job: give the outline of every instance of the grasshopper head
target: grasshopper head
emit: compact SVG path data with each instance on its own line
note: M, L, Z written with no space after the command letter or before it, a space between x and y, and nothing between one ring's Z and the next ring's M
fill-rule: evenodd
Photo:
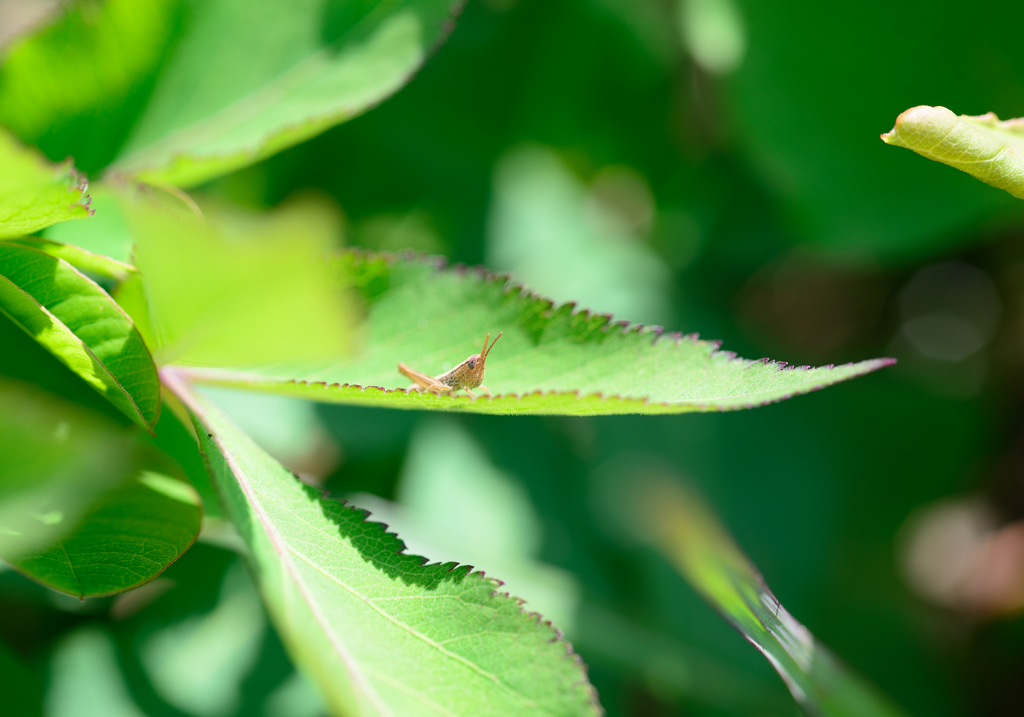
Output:
M467 385L474 389L482 383L484 374L485 362L487 356L494 345L503 333L502 331L488 347L490 337L489 333L486 338L481 352L468 358L464 364L467 370L468 376Z

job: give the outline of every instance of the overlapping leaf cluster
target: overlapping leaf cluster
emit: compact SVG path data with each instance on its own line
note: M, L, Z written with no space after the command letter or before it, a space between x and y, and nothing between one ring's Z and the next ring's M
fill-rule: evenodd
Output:
M228 516L245 542L266 607L295 659L315 680L337 714L599 714L583 665L556 631L478 572L405 555L401 543L359 512L320 496L273 460L195 390L194 382L216 383L325 401L419 409L572 415L732 410L778 401L880 368L887 360L814 368L740 359L709 341L625 324L538 298L499 275L440 267L423 258L344 253L329 261L317 229L283 210L267 221L209 209L203 222L178 211L192 200L180 190L248 165L367 110L399 89L449 31L460 4L445 0L400 0L384 3L323 3L160 2L135 15L133 3L110 0L96 14L77 7L14 48L0 73L0 125L0 153L6 172L0 187L0 332L14 349L38 352L39 387L24 367L5 366L0 416L28 415L23 423L0 423L3 555L28 576L81 598L129 590L157 576L189 547L200 532L202 509ZM50 128L72 127L85 108L110 116L106 142L87 161L104 175L137 250L137 265L89 251L87 231L80 246L28 236L48 225L89 215L84 180L67 165L50 165L21 140L58 154L69 136ZM486 375L493 399L408 392L394 365L403 360L434 374L478 350L485 334L505 333ZM68 67L55 55L88 59Z

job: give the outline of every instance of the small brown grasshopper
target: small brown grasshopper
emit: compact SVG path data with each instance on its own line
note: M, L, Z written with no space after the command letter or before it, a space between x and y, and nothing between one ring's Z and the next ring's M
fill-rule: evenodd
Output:
M484 345L480 354L472 355L451 370L435 377L431 377L410 368L403 363L398 364L398 371L415 382L408 390L423 390L438 394L453 393L463 389L475 400L476 396L471 389L479 387L491 398L491 393L487 387L482 385L486 358L492 348L504 332L500 332L488 348L489 333L485 339Z

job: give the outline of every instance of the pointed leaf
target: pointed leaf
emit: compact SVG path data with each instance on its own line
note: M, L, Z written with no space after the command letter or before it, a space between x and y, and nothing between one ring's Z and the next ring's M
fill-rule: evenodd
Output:
M102 288L76 270L64 260L27 247L0 242L0 310L134 421L148 430L155 424L159 413L159 380L149 351L129 318Z
M84 218L90 215L87 181L77 173L70 161L57 165L50 164L35 150L24 147L8 132L0 127L0 203L0 238L13 237L31 233L58 222Z
M22 237L22 238L6 240L4 243L32 249L64 260L72 266L84 272L118 281L122 281L136 272L135 267L129 264L107 256L96 254L75 245L62 243L37 237Z
M424 559L405 554L403 544L380 524L366 522L366 513L324 498L269 457L208 401L191 392L179 368L163 368L163 379L196 414L201 442L228 513L252 551L253 571L270 613L296 661L313 677L337 715L473 715L594 715L600 712L580 661L552 627L536 615L524 613L517 600L496 592L501 583L453 563L426 565Z
M15 566L30 577L57 590L83 598L113 594L135 588L155 578L188 549L198 536L201 523L200 501L194 490L186 484L156 473L145 473L138 478L101 496L69 533L56 542L21 551L24 557L14 561Z
M834 367L792 367L765 359L752 362L718 350L719 343L616 322L609 317L576 310L572 304L557 306L508 283L507 277L463 270L441 269L426 260L349 252L341 255L337 262L344 281L362 289L369 313L364 350L357 358L332 362L293 363L235 371L191 369L190 374L197 381L269 391L321 401L434 410L460 410L485 413L598 414L607 413L673 413L748 408L781 400L873 371L893 362L888 358ZM427 374L439 374L480 351L485 336L505 333L487 360L484 384L494 393L494 399L406 391L409 381L397 372L399 361Z
M1024 199L1024 118L1001 121L993 112L979 116L957 115L943 107L919 106L903 112L897 119L894 129L880 137L888 144L908 148L929 159L944 163L967 173L984 182Z
M150 102L125 150L110 170L156 184L193 185L247 165L307 139L374 106L401 88L421 65L430 49L451 30L452 12L462 4L453 0L400 0L384 3L335 3L325 15L321 0L274 0L255 3L232 0L216 0L192 5L185 32L160 77Z
M742 552L708 506L693 492L668 479L646 476L631 483L639 486L633 515L634 529L653 541L697 591L734 627L767 658L786 683L794 697L809 714L825 717L902 717L903 712L837 658L783 607L770 590L757 569Z

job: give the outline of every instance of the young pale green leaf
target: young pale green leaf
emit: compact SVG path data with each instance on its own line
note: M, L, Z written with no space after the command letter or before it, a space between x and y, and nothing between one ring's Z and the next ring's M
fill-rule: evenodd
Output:
M336 714L374 716L594 715L601 713L581 663L555 629L535 615L525 613L516 599L497 593L500 583L455 563L426 565L423 558L405 554L401 541L379 524L366 521L366 513L322 497L319 491L302 483L260 449L209 402L193 393L180 369L164 367L162 377L195 414L202 446L228 513L251 549L254 573L270 613L296 661L313 677Z
M14 237L30 233L59 222L88 217L90 213L86 179L76 172L70 161L57 165L50 164L35 150L24 147L8 132L0 126L0 234L0 238Z
M671 478L648 475L632 483L637 487L631 518L638 533L655 544L699 593L731 624L766 657L786 683L794 697L809 714L825 717L903 717L904 713L873 687L841 662L780 604L756 569L700 497Z
M29 248L62 259L72 266L84 272L122 282L136 271L132 265L107 256L96 254L75 245L62 243L37 237L24 237L7 240L3 243Z
M882 140L889 144L910 149L927 158L959 169L986 183L1006 191L1024 200L1024 118L1001 121L993 112L979 116L957 115L943 107L919 106L903 112L897 119L894 129L882 135Z
M64 260L25 246L0 242L0 310L66 365L134 421L149 431L155 423L159 413L159 380L150 354L142 338L128 317L102 288L76 270Z
M83 598L117 593L135 588L155 578L189 548L198 536L201 524L200 499L189 485L156 473L146 472L140 477L103 494L68 533L55 542L19 550L23 557L12 562L21 571L35 580L63 592ZM42 519L63 520L60 511L52 511Z
M450 31L454 12L462 5L458 0L399 0L383 3L333 3L325 14L322 0L273 0L255 3L238 0L215 0L191 5L185 32L164 69L149 104L120 158L109 171L159 185L191 186L252 163L309 138L376 105L402 87L423 62L431 48Z
M834 367L792 367L765 359L752 362L718 350L719 343L615 322L610 317L576 310L572 304L556 306L509 283L507 277L459 269L444 269L424 259L346 252L336 261L344 283L360 288L369 308L362 351L358 357L330 362L295 362L235 371L191 369L193 380L297 396L319 401L415 409L458 410L485 413L523 413L584 415L622 413L672 413L750 408L784 399L871 372L893 362L887 358ZM429 375L440 374L480 351L486 334L493 336L505 332L486 360L485 383L494 398L443 395L405 390L410 382L397 371L399 361Z
M126 198L129 219L136 239L135 256L141 282L127 281L118 293L126 308L152 341L159 364L175 362L212 366L343 354L351 343L352 305L334 283L324 257L337 246L341 233L341 219L334 205L313 201L292 202L271 213L249 214L207 207L205 220Z

